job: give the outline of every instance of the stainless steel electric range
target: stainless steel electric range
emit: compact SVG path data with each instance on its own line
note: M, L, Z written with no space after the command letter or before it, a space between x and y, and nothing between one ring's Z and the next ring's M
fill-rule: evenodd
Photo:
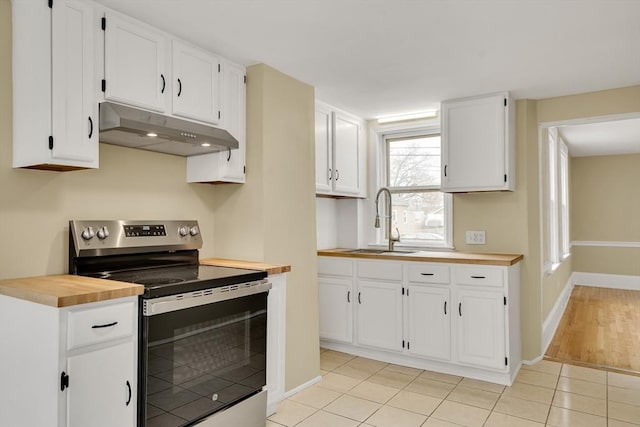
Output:
M266 278L266 272L233 268L199 265L199 250L203 245L197 221L118 221L72 220L69 225L69 273L141 284L146 288L140 299L139 328L138 427L179 427L197 425L203 427L264 427L266 414L266 353L267 297L271 285Z

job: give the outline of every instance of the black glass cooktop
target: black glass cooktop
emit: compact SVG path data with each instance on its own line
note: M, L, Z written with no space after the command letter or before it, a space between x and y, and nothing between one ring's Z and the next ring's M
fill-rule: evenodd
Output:
M266 277L267 273L262 271L203 265L182 265L175 266L147 268L106 273L94 273L89 276L99 278L140 284L145 286L145 291L142 296L147 298L163 296L219 287L248 282L262 279Z

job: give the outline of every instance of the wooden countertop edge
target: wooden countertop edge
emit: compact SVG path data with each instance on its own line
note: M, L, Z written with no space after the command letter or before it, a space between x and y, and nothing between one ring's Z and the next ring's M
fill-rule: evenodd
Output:
M265 271L270 275L286 273L291 271L291 265L286 265L270 264L266 263L243 260L216 258L209 258L205 259L200 259L200 264L224 267L239 268L254 270Z
M438 252L420 252L421 256L417 254L397 255L367 254L357 253L348 253L351 249L339 249L318 250L317 254L321 256L372 259L378 259L402 261L433 262L483 265L510 266L519 262L525 257L521 254L494 254L490 253Z
M82 304L140 295L144 292L144 286L130 283L71 275L53 275L51 276L43 276L0 280L0 294L19 299L58 308L67 307Z

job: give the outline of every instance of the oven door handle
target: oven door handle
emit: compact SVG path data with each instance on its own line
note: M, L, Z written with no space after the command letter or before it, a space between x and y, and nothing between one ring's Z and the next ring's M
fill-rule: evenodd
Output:
M189 293L156 298L146 299L143 300L143 316L152 316L170 312L224 301L247 296L268 292L273 285L265 279L261 281L248 284L234 285Z

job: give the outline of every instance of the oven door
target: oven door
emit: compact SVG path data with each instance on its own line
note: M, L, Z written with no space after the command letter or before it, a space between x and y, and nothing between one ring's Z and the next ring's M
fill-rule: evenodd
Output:
M260 392L266 384L266 353L267 297L270 284L263 281L172 296L143 300L141 306L141 320L139 416L139 426L184 426L193 424L219 411L224 410Z

